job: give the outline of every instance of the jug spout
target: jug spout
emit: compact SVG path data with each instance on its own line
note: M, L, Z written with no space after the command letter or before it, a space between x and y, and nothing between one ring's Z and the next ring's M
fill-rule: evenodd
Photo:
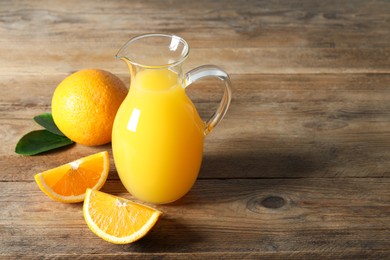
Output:
M115 58L119 60L119 59L125 61L127 64L128 60L127 62L128 58L127 60L126 57L127 44L126 44L122 46L115 55Z
M132 56L130 51L129 48L129 43L127 42L126 44L121 47L118 51L115 56L115 58L119 60L119 59L125 61L127 63L131 63L130 57Z
M119 50L115 56L116 59L124 61L127 65L129 70L130 76L130 82L132 81L135 75L136 71L136 67L130 60L127 56L127 52L128 50L126 45L122 46L120 50Z
M187 42L179 36L160 34L148 34L138 36L131 39L122 46L116 55L116 58L124 59L134 65L145 68L157 69L161 68L174 67L181 64L188 57L189 49Z
M132 38L121 47L115 57L124 61L128 66L131 76L132 81L135 77L136 73L146 70L168 70L177 74L179 80L183 81L182 63L188 57L189 49L187 42L183 38L174 35L158 34L148 34L146 35L142 35Z

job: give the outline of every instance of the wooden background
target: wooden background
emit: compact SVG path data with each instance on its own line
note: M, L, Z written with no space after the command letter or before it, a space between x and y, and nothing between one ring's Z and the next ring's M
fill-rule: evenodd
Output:
M0 259L40 257L138 258L213 259L304 258L383 259L390 257L390 1L297 1L142 1L0 1L0 166ZM143 240L129 245L112 245L95 236L88 228L82 216L82 204L68 205L52 201L39 190L33 178L36 173L102 150L112 151L110 145L90 148L79 145L38 156L24 157L14 153L15 145L21 136L40 127L33 122L33 116L50 111L51 95L60 81L74 71L86 68L101 68L116 74L128 85L129 75L125 64L114 59L115 52L132 36L150 32L174 33L185 38L191 46L190 56L185 66L186 70L204 64L217 64L230 73L233 85L233 100L225 119L206 140L203 165L197 183L187 196L172 204L155 206L166 214ZM211 79L191 87L188 92L203 117L207 118L217 106L221 96L221 87ZM111 155L111 172L103 191L128 198L132 198L120 184Z

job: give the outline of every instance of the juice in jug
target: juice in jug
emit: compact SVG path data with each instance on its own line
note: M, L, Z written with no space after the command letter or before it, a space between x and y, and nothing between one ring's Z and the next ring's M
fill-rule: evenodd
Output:
M140 199L155 203L166 203L171 202L181 197L190 190L197 177L202 159L204 132L205 126L192 102L186 95L179 75L168 68L158 68L138 71L132 79L130 91L117 113L114 124L112 136L112 141L115 164L121 180L128 191Z

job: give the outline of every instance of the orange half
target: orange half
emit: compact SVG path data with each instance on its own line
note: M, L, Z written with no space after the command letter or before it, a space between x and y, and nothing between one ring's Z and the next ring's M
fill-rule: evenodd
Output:
M84 200L87 188L95 189L99 190L105 183L109 172L109 157L107 151L97 153L60 166L35 175L35 180L42 191L51 198L58 201L68 203L73 203L80 202Z
M125 244L133 242L145 236L152 228L158 220L162 213L156 209L143 205L115 196L94 190L88 189L84 200L83 213L86 223L93 233L105 240L112 243L119 244Z

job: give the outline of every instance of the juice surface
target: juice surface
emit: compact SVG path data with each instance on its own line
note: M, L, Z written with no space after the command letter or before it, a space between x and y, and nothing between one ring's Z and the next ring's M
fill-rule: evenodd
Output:
M176 73L166 69L151 69L138 72L132 80L130 91L119 109L115 119L112 138L113 151L115 163L120 179L128 191L140 199L154 203L167 203L177 200L188 192L196 180L202 160L204 132L204 124L190 99L187 97Z

